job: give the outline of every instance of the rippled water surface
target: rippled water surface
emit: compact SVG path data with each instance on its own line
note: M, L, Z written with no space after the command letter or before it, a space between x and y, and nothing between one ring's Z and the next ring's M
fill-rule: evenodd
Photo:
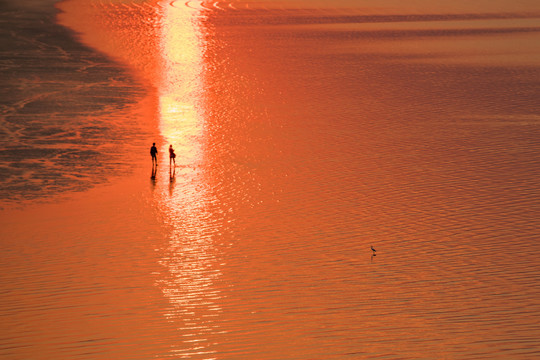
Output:
M442 1L243 1L69 0L59 3L58 23L75 32L62 35L72 45L55 45L84 78L69 77L77 90L92 84L94 99L75 93L69 110L51 84L26 76L20 98L44 90L55 106L36 106L26 116L24 104L7 101L2 121L11 141L2 151L9 174L4 183L2 221L0 356L7 359L527 359L540 357L540 181L540 49L540 7L533 1L450 2ZM21 146L53 148L55 154L71 153L80 147L96 150L94 163L81 159L75 167L38 153L31 156L44 174L65 173L80 182L54 187L34 187L40 175L15 156ZM39 64L44 45L26 49L29 65ZM148 151L152 142L158 143L159 167L151 167ZM167 149L171 143L177 152L176 166L170 167ZM3 51L2 63L16 65L15 56ZM35 69L40 79L53 70ZM81 135L88 125L96 138ZM30 198L47 198L45 203L35 205ZM102 107L103 92L114 90ZM66 79L55 84L65 92Z

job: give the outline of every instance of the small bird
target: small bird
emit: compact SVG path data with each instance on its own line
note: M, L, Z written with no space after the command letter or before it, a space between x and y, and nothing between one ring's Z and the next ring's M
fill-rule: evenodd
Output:
M373 246L371 246L371 249L373 253L373 255L376 255L376 249L373 248Z

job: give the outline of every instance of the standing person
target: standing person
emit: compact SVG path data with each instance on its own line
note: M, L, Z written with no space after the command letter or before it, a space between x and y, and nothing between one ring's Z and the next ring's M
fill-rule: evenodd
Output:
M176 153L175 155L174 150L172 146L171 144L169 148L170 160L170 167L173 162L174 165L175 167L175 163Z
M155 145L155 143L153 143L152 148L151 146L150 152L152 159L152 165L156 164L155 165L157 166L158 164L157 159L157 155L158 151Z

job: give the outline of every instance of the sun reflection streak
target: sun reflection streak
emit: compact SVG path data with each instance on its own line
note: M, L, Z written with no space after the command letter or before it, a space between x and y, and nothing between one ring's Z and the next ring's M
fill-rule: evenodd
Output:
M213 284L221 275L215 248L213 242L216 229L209 206L213 202L211 193L205 185L202 167L204 160L203 144L204 128L203 103L203 54L204 48L202 14L200 9L173 6L168 2L163 2L160 35L161 78L158 84L159 110L159 124L161 133L166 142L162 146L162 154L168 154L167 148L171 143L177 152L176 167L170 169L168 179L162 176L160 182L170 182L158 196L158 204L171 230L169 242L162 258L162 264L166 269L166 273L158 283L171 305L165 315L172 322L177 323L184 340L171 349L171 356L211 356L214 352L209 336L220 331L216 320L222 310L219 304L222 295Z
M161 69L161 78L158 85L160 128L161 133L166 141L174 146L182 156L185 165L200 161L201 152L200 148L203 125L203 119L199 109L201 108L199 100L202 94L202 44L200 11L184 7L174 7L164 2L160 41ZM163 149L169 146L165 144Z

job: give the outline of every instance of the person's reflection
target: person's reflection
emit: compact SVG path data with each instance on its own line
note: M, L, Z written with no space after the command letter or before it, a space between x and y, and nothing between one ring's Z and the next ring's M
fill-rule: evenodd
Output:
M169 192L170 196L172 196L174 188L175 182L175 171L176 171L175 167L169 169L170 184L169 185Z
M155 188L156 183L157 169L157 163L156 165L152 164L152 168L151 177L150 177L153 188Z

